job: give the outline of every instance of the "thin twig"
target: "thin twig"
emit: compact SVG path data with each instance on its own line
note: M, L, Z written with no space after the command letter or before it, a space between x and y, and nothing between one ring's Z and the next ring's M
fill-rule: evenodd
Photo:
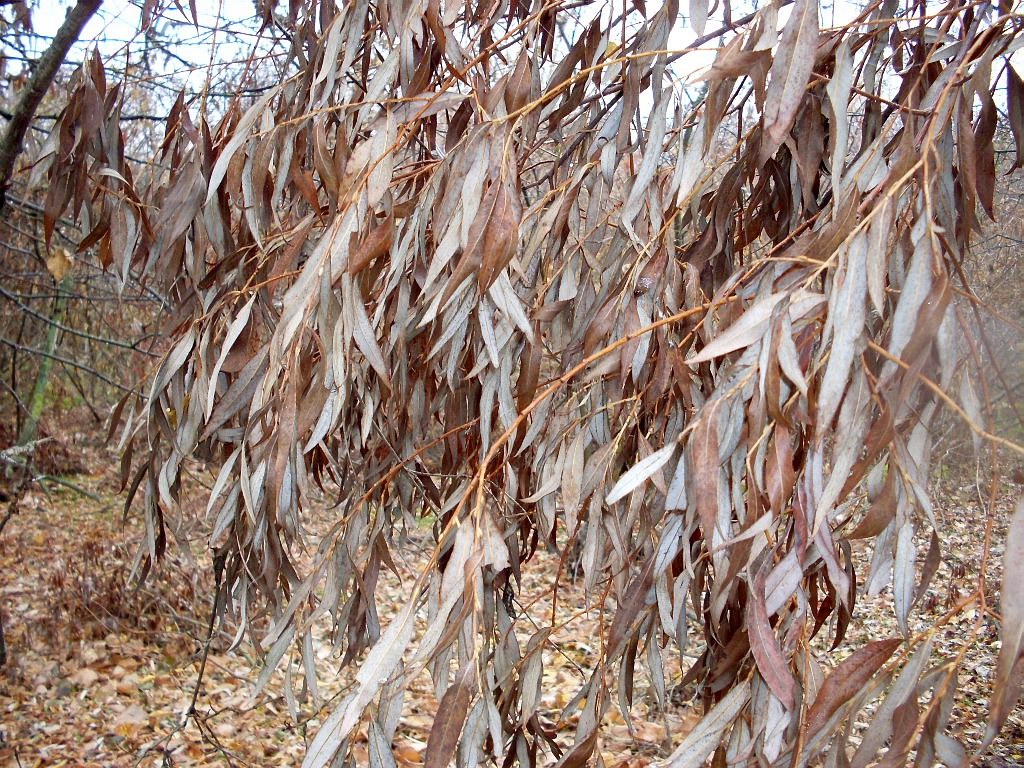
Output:
M4 344L13 349L49 358L84 371L110 386L127 393L136 393L138 391L117 382L103 374L93 368L71 359L35 348L22 345L4 337L0 337L0 343Z
M224 554L218 554L214 558L215 591L207 628L207 633L196 681L189 706L185 713L183 725L187 723L189 719L196 717L196 706L200 692L211 645L215 623L221 597L224 564L226 559Z
M140 341L130 343L96 335L68 326L37 311L18 300L15 295L0 286L0 295L14 303L20 310L50 325L56 326L60 330L79 337L107 345L139 352L152 357L158 357L157 354L139 347Z

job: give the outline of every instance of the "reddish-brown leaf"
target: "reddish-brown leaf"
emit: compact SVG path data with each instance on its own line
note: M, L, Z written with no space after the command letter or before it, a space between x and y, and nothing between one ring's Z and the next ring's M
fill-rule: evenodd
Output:
M476 670L475 661L470 660L460 672L453 684L447 689L439 704L437 713L430 731L424 758L424 768L445 768L449 766L454 756L473 695L476 681Z
M357 274L390 249L394 235L394 220L392 216L388 216L383 222L370 230L359 242L350 257L347 270L349 274Z
M870 507L853 532L849 534L849 538L854 539L872 538L882 532L892 520L896 512L896 502L894 473L890 472L881 491L872 502Z
M982 96L982 108L976 121L974 129L975 133L973 147L976 154L974 165L976 169L976 184L978 199L989 218L994 220L994 200L996 173L995 168L995 151L993 141L997 124L997 111L993 97L985 92Z
M483 232L481 263L478 278L481 292L486 291L497 278L499 274L512 259L518 249L518 234L522 213L522 204L519 198L519 190L512 173L509 169L501 178L491 183L496 188L492 208L487 214L487 219Z
M716 402L706 409L704 415L697 424L689 442L689 453L692 464L692 495L705 540L712 541L717 522L720 473L718 424L717 413L720 403Z
M747 626L750 645L759 672L773 693L787 710L792 711L795 701L796 683L789 669L770 622L765 599L766 566L762 566L754 580L752 594L747 606Z
M792 493L795 483L796 476L793 464L793 458L794 454L790 430L784 424L776 424L775 431L770 444L768 452L767 465L765 469L765 482L771 510L775 516L781 515L784 510L784 506Z
M531 98L533 79L533 70L530 60L530 54L528 50L524 50L520 55L515 69L508 79L505 90L504 97L506 108L509 113L513 113L527 104Z
M869 680L892 655L901 643L901 639L891 638L871 642L856 651L834 669L822 685L806 717L806 729L808 734L813 735L823 727L837 710L861 691Z

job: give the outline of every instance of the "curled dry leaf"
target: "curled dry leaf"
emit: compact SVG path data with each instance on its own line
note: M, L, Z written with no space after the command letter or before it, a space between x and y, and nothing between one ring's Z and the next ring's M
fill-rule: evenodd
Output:
M46 259L46 267L56 282L60 283L71 271L73 267L73 259L66 249L58 246L52 249Z

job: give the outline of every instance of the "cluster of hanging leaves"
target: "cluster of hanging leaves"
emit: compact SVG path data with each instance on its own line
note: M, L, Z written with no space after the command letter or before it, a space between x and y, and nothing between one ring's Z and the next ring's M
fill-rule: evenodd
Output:
M902 764L913 748L916 765L963 765L969 756L948 730L958 664L933 657L931 634L911 635L907 617L939 566L941 533L927 493L932 421L949 406L985 440L985 406L972 375L985 363L963 329L973 317L962 269L982 216L994 214L994 129L1004 104L1024 161L1024 88L1010 63L1022 25L1004 4L871 2L850 24L824 29L816 2L771 2L748 16L709 20L707 2L663 3L392 0L308 1L263 11L290 35L278 84L237 103L216 123L179 98L151 167L126 162L118 125L119 97L96 66L84 65L37 173L49 176L48 222L67 212L79 216L104 265L123 276L136 269L174 299L170 346L143 400L122 402L125 485L146 514L145 571L173 535L184 463L198 457L220 468L208 502L222 584L220 611L259 631L269 673L292 650L304 655L308 689L316 692L312 627L325 618L342 663L358 665L354 686L327 717L310 745L306 766L325 766L367 719L373 764L387 766L407 681L427 668L443 696L426 763L584 765L595 752L606 708L632 706L634 666L643 663L659 703L666 698L665 657L700 643L683 681L698 685L706 714L666 764L806 765L825 757L834 765ZM514 610L523 563L539 546L555 547L577 567L597 610L607 611L596 666L562 716L578 715L574 744L560 749L537 714L542 664L552 628L527 625ZM373 595L400 531L429 515L437 544L398 615L381 627ZM808 643L820 631L841 643L859 595L889 588L903 637L876 639L827 674ZM318 488L334 497L333 526L304 570L295 559ZM1002 671L1013 672L1023 644L1020 595L1005 602ZM1019 693L1001 674L992 707L991 740ZM854 717L874 701L874 722L850 757L846 746ZM870 567L854 572L852 540L871 540ZM689 24L691 45L674 44Z

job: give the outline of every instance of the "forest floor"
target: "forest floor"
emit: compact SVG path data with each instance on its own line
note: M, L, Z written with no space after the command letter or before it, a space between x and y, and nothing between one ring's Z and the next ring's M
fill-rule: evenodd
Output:
M246 642L229 654L227 633L215 633L193 719L181 726L192 703L205 639L212 592L209 561L197 536L192 561L179 551L140 590L127 586L138 534L137 520L123 521L113 453L92 448L79 475L69 478L80 490L58 485L30 491L0 537L0 603L10 660L0 674L0 766L298 766L306 743L330 708L286 697L284 675L276 674L260 697L251 696L259 665ZM943 563L928 595L914 615L918 628L932 624L977 583L984 532L975 485L950 486L942 492L938 510L945 533ZM607 708L600 751L607 768L640 768L664 757L699 717L694 701L675 695L666 711L658 712L648 686L638 675L636 702L628 724L615 704ZM539 712L546 723L570 740L574 723L559 721L559 714L592 666L600 614L589 606L581 584L565 582L556 612L566 625L550 638L557 650L545 668ZM952 657L973 637L964 659L952 729L968 747L977 743L984 727L998 647L997 631L991 619L966 611L944 624L937 634L935 656ZM404 768L421 764L437 701L428 675L413 684L394 743L396 762ZM890 598L860 598L845 650L868 639L897 635ZM1024 712L1018 707L996 745L977 764L994 768L1024 765ZM1008 501L1000 504L987 573L991 592L997 589ZM558 568L557 558L542 551L524 568L524 592ZM383 583L379 603L382 625L404 602L402 580ZM322 657L323 699L336 695L350 675L338 672L327 652ZM413 551L398 561L399 573L410 578L416 557ZM356 759L365 766L365 745L356 741ZM679 664L665 668L678 681ZM842 648L828 659L833 663L844 656ZM1009 484L1006 496L1021 489ZM426 531L419 546L428 547Z

